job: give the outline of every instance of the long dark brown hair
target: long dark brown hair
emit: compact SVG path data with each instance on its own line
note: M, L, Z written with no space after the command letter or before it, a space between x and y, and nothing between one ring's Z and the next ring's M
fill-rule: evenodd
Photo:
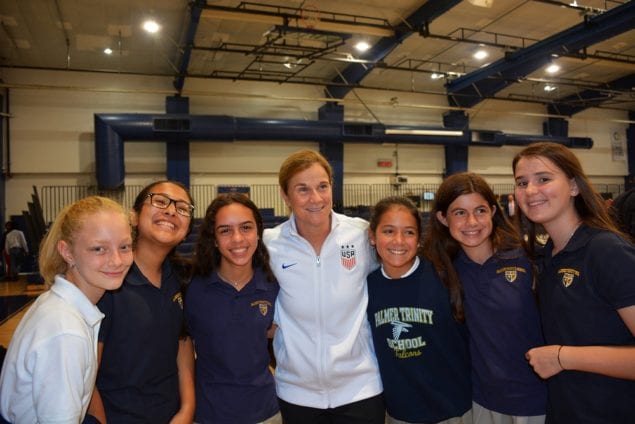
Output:
M490 237L494 252L509 252L524 246L521 237L504 213L493 191L487 182L477 174L466 172L462 172L447 177L437 190L430 215L430 219L424 240L423 247L425 255L432 262L442 281L449 290L455 319L464 321L463 298L463 288L457 273L453 265L454 260L461 249L460 244L451 235L448 227L437 219L437 212L446 217L451 204L460 196L475 193L481 195L494 212L492 219L493 228Z
M216 225L216 217L220 209L226 206L236 203L240 204L251 210L257 227L258 243L256 250L252 258L252 265L255 269L259 267L263 270L268 281L273 282L275 278L269 264L269 256L268 251L262 240L264 228L263 220L258 208L246 195L239 193L219 194L210 204L208 207L203 221L199 228L199 234L195 249L195 254L193 264L193 275L206 276L218 269L221 263L222 256L217 246L215 233Z
M523 158L544 158L549 160L569 178L574 180L578 189L578 194L574 199L574 207L585 225L591 227L610 231L628 240L628 236L619 229L611 216L604 200L594 188L584 172L580 162L573 152L565 146L551 142L539 142L531 144L518 153L513 160L513 170L515 175L518 162ZM535 240L536 224L527 219L520 209L519 216L528 225L528 240Z

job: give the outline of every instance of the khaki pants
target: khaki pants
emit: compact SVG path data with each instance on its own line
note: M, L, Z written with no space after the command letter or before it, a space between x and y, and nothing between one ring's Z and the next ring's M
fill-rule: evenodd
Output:
M535 416L511 416L492 411L474 402L473 403L473 424L545 424L545 415Z
M460 417L456 417L436 423L437 424L472 424L472 410L468 410L464 415ZM417 424L415 423L411 423L393 418L388 415L386 420L387 424Z

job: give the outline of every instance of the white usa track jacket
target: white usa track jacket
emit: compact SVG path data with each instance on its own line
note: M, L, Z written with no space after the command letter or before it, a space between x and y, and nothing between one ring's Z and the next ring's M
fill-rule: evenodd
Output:
M271 257L271 265L280 286L275 308L274 322L279 326L273 342L277 363L275 379L278 396L289 403L317 408L331 408L366 399L379 394L383 390L366 315L367 302L366 277L377 265L374 254L367 237L368 225L366 221L331 212L331 230L322 247L320 256L317 256L311 245L297 233L294 217L272 229L265 230L263 238Z

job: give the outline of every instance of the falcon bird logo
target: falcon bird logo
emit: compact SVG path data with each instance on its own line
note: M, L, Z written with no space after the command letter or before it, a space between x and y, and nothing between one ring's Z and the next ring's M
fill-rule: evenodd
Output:
M412 327L412 325L407 323L406 323L396 320L390 321L393 326L392 335L393 333L393 340L398 340L401 334L410 331L407 329Z

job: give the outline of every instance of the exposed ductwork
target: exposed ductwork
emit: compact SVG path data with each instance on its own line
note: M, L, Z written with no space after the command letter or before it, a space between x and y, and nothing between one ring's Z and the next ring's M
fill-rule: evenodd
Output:
M228 116L173 114L160 115L142 114L95 114L95 155L97 182L100 189L118 189L124 186L125 171L123 142L128 141L163 141L179 143L194 141L236 141L240 140L285 141L306 141L342 143L350 142L427 144L469 147L473 135L470 130L411 126L390 126L378 124L332 121L316 121L240 118ZM573 147L592 147L592 139L512 135L490 132L491 137L483 132L478 142L471 145L491 146L527 144L538 139L555 141Z

